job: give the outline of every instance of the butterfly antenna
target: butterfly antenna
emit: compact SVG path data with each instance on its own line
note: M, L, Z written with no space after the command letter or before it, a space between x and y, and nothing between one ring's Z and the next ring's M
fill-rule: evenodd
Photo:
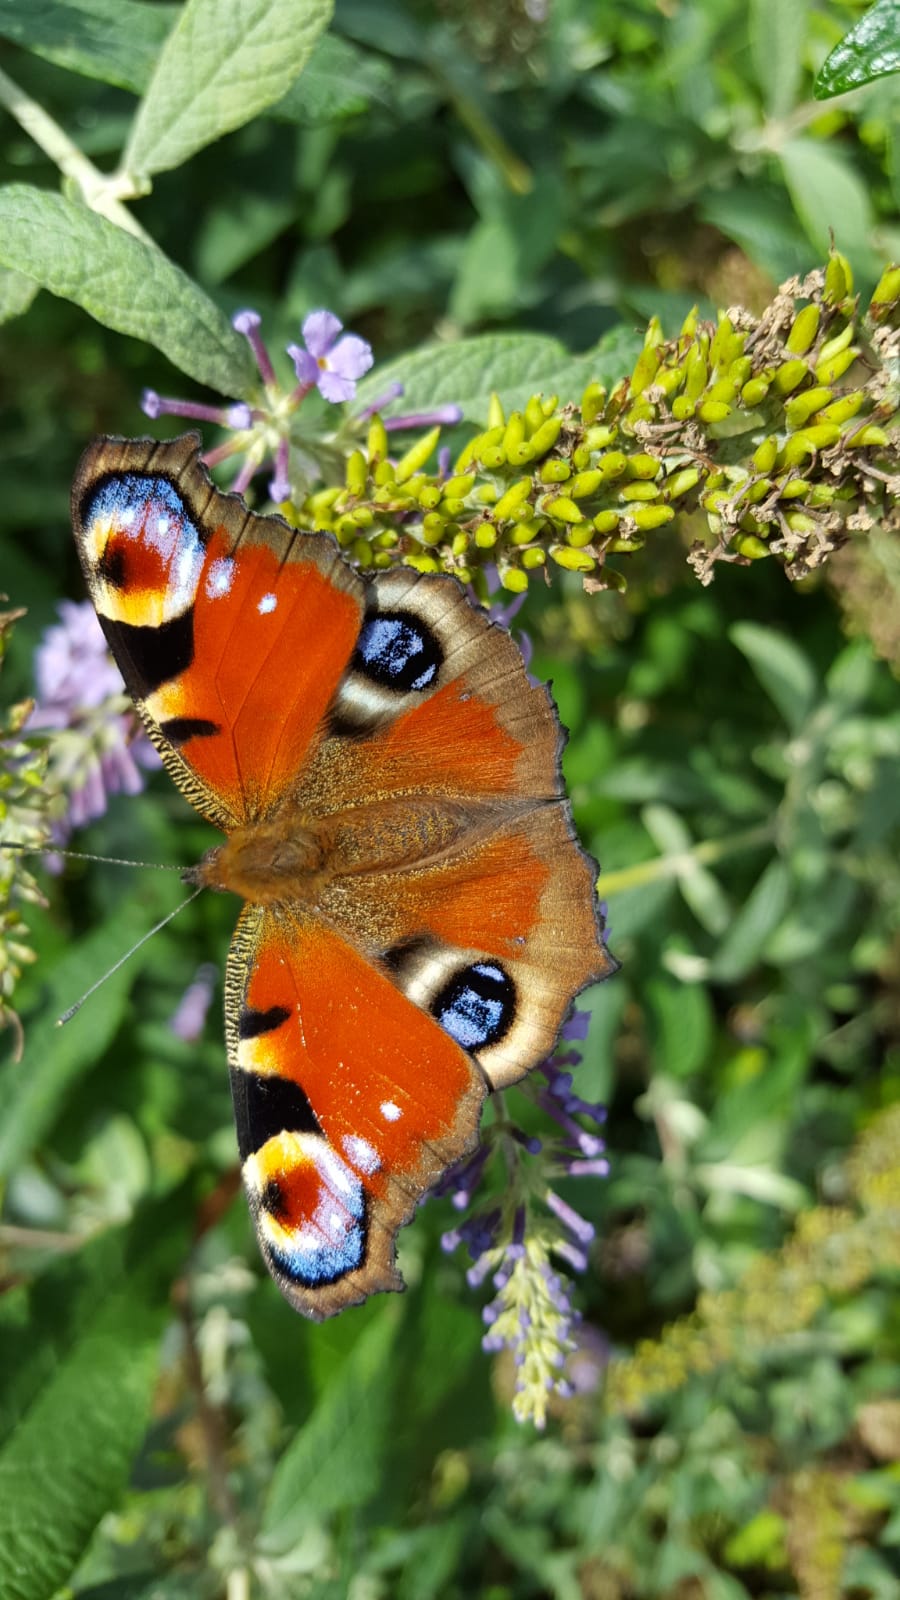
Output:
M27 854L53 855L68 859L83 860L134 868L146 868L156 870L183 872L183 867L170 863L152 863L144 861L116 858L56 847L52 842L30 845L18 842L0 841L0 849Z
M179 905L153 926L93 984L88 989L72 1006L57 1019L57 1026L62 1026L74 1017L89 997L113 975L152 937L170 922L194 900L199 896L205 886L201 885Z

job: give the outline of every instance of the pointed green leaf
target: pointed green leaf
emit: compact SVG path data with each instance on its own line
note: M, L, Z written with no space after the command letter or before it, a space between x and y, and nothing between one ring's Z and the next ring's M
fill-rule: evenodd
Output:
M384 1451L388 1443L392 1399L391 1354L397 1323L393 1308L385 1308L379 1318L367 1327L333 1377L305 1427L301 1429L274 1471L263 1514L263 1543L268 1553L283 1551L293 1544L310 1518L321 1517L341 1508L361 1507L378 1489Z
M900 0L878 0L833 49L820 69L814 85L815 98L822 99L862 86L877 78L900 70Z
M765 956L767 942L781 921L788 906L790 895L790 880L787 868L780 859L774 859L766 867L723 941L709 968L709 977L719 983L731 983L740 979Z
M146 3L142 0L4 0L0 8L0 36L55 64L79 74L141 93L150 78L159 50L179 10L176 5Z
M391 69L381 57L363 51L349 41L333 34L326 34L319 39L301 76L272 109L273 115L307 126L335 120L364 110L372 101L389 106L392 86Z
M754 66L757 82L765 97L766 108L771 119L783 118L794 107L803 61L803 51L806 39L808 0L753 0L750 9L750 31Z
M145 894L121 906L116 918L73 945L47 977L39 1013L32 1022L25 1016L25 1050L22 1060L4 1068L3 1115L0 1121L0 1178L7 1177L37 1145L59 1115L64 1097L78 1077L90 1070L115 1035L125 1009L131 988L150 952L148 944L137 950L127 965L107 980L98 996L62 1028L55 1020L131 946L146 932L160 912L154 910L155 899Z
M156 1375L158 1339L168 1311L167 1286L174 1261L185 1243L170 1201L141 1216L126 1233L85 1246L84 1261L62 1262L34 1286L35 1313L30 1324L30 1343L41 1357L42 1381L28 1400L0 1450L0 1592L6 1600L48 1600L70 1576L100 1518L118 1502L145 1429ZM94 1291L73 1305L71 1289L82 1278ZM93 1267L106 1268L99 1279Z
M858 269L874 276L880 271L879 262L869 242L874 223L871 200L864 179L835 148L811 137L798 136L786 141L779 151L785 182L797 215L817 253L827 257L833 238L838 248L845 251Z
M590 381L613 382L629 371L642 343L639 336L629 330L616 329L592 350L582 355L573 355L557 340L537 334L485 335L445 345L432 345L387 364L381 365L358 386L357 398L362 405L369 404L395 380L404 384L403 400L395 410L414 412L453 402L461 407L465 420L484 426L491 392L496 390L508 412L523 407L533 393L557 394L562 402L577 401Z
M58 296L74 301L105 326L152 344L184 372L227 397L241 395L252 385L255 370L245 341L232 328L226 317L193 281L152 244L138 239L71 199L24 185L14 184L0 189L0 264L28 276Z
M734 625L730 630L731 639L747 658L758 680L775 705L791 732L798 733L811 713L817 694L817 680L811 663L798 647L780 632L755 623L743 622Z
M285 94L301 71L331 15L331 0L187 0L178 22L165 43L135 122L123 161L123 168L142 177L178 166L197 151L250 120Z

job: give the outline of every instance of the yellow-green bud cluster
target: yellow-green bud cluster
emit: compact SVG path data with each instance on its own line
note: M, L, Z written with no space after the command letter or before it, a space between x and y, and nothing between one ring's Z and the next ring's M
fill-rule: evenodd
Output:
M437 428L424 435L396 462L389 457L387 433L378 416L371 420L366 445L347 460L345 484L316 491L299 509L300 525L330 529L361 568L386 567L401 562L422 571L448 571L480 587L484 564L494 564L506 589L521 593L534 572L560 568L584 574L588 588L624 586L617 558L639 550L655 535L682 538L685 527L696 540L688 558L704 583L720 560L744 564L776 554L792 576L804 576L853 531L896 520L900 383L900 267L884 272L865 318L859 318L848 261L835 251L825 270L785 284L760 320L737 307L710 324L691 313L677 338L666 342L655 319L633 370L610 390L591 382L577 408L537 394L509 415L493 396L485 430L469 441L446 478L424 470L439 438Z

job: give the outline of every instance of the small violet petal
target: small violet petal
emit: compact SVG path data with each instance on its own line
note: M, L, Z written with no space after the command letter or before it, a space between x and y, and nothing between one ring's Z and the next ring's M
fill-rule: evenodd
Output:
M302 326L303 339L311 355L318 360L327 355L344 325L335 314L326 310L318 310L307 315Z

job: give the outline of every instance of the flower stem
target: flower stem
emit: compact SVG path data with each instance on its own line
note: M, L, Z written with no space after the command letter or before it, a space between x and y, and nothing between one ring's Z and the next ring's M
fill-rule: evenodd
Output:
M54 119L7 75L0 70L0 103L67 178L75 182L88 207L130 233L148 242L148 236L121 202L122 180L110 178L101 173L74 143Z
M741 851L757 848L773 842L775 835L774 822L768 822L721 840L712 840L701 842L689 850L652 858L616 872L601 873L598 882L598 893L604 898L665 878L679 876L695 865L709 865Z

